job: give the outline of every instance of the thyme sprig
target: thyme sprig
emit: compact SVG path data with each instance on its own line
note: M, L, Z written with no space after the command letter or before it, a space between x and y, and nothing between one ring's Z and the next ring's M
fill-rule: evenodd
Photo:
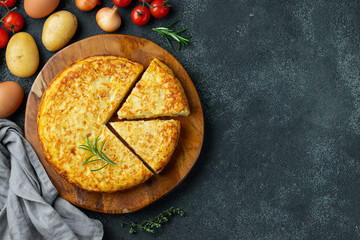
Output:
M191 38L191 36L183 36L178 34L181 33L187 30L187 27L184 28L180 30L176 31L171 30L170 27L171 27L178 23L180 21L175 21L175 22L165 27L161 27L153 28L153 30L157 32L165 38L172 48L173 48L172 43L171 44L170 40L175 40L178 44L179 50L180 50L182 46L184 48L192 41L188 38Z
M122 227L126 225L130 226L129 233L133 234L137 232L138 231L142 231L150 233L155 233L155 229L158 228L162 227L164 223L168 222L170 217L175 215L184 216L184 211L183 211L178 208L169 208L154 218L143 222L141 223L120 221Z
M91 170L92 171L98 171L106 167L107 165L112 164L116 165L118 164L114 162L103 152L103 148L105 144L106 140L105 139L100 148L100 151L98 148L98 143L100 139L100 137L95 140L94 144L91 144L89 139L88 137L85 139L86 145L80 145L79 148L89 152L92 154L84 161L83 165L98 161L103 161L107 164L105 164L101 167L100 168ZM94 160L93 157L96 157Z

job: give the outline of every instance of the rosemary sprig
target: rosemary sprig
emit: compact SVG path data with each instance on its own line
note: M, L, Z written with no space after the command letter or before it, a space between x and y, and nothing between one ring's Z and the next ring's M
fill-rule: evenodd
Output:
M173 48L172 44L171 44L170 40L175 40L178 44L179 50L180 50L182 46L184 48L192 41L188 38L191 38L191 36L183 36L178 34L187 30L187 26L183 29L176 31L171 30L170 27L171 27L178 23L180 21L177 21L173 23L165 27L161 27L153 28L153 30L157 32L165 38L172 48Z
M100 150L98 148L98 143L100 139L100 137L95 140L94 144L91 144L88 137L85 139L86 145L80 145L79 148L84 150L90 152L91 154L84 162L82 165L98 161L103 161L107 164L105 164L101 167L100 168L91 170L92 171L98 171L106 167L107 165L112 164L116 165L118 164L114 162L103 152L103 148L105 144L106 140L102 143ZM94 160L93 157L96 157Z
M132 222L128 222L120 221L122 227L126 225L130 226L129 233L133 233L132 234L137 232L137 230L144 231L150 233L155 233L155 228L161 228L164 223L168 222L170 217L174 215L184 216L184 211L183 211L178 208L171 208L164 211L156 217L152 219L143 222L139 224L140 223Z

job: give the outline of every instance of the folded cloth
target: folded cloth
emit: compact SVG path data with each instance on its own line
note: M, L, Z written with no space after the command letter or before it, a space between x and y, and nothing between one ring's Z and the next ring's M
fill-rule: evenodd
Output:
M21 129L14 123L8 120L0 119L0 239L78 239L102 239L103 233L103 226L98 220L90 219L78 209L63 199L59 197L57 191L51 182L37 156L31 146L21 134Z

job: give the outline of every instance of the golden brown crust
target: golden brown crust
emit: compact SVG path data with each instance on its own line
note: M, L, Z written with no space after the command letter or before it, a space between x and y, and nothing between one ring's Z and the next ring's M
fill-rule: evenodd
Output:
M176 148L180 134L180 121L174 120L151 120L147 121L133 121L115 122L110 124L129 145L156 173L160 173L170 160Z
M118 112L118 117L121 119L129 119L152 118L163 116L188 116L190 113L186 96L180 81L176 78L172 70L159 60L155 58L151 63L139 82L137 84L122 107Z
M142 65L124 58L113 56L96 56L79 61L64 70L50 83L41 100L38 115L38 129L39 139L43 147L44 156L55 168L59 174L66 178L69 182L91 191L111 192L133 186L133 183L139 183L148 178L148 173L142 167L139 171L140 175L134 175L135 180L130 178L126 187L122 180L121 170L110 165L98 172L91 172L88 165L81 166L88 154L80 149L79 145L84 143L85 138L88 137L93 140L104 133L104 126L118 106L143 69ZM123 148L119 148L118 156L124 155ZM108 149L112 149L111 144ZM131 158L133 162L137 161Z

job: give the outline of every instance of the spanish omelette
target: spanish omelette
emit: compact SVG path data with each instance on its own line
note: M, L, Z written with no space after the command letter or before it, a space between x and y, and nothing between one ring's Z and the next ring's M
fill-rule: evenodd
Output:
M188 116L190 113L186 96L180 81L176 77L171 69L165 64L156 58L150 63L148 68L129 96L124 104L118 112L118 117L121 119L128 119L151 118L166 116L174 117L179 116Z
M57 172L71 183L85 190L100 192L112 192L129 188L144 182L154 174L141 162L144 161L155 173L160 173L170 160L178 141L180 133L180 122L175 120L124 121L111 124L132 149L128 149L105 125L116 110L143 70L143 65L125 58L113 56L94 56L79 61L70 66L55 77L46 90L42 98L38 113L38 134L46 160L51 163ZM146 118L162 116L186 116L190 113L185 93L179 81L174 75L171 69L157 59L154 59L120 110L130 106L144 108L145 115L140 111L135 111L130 118ZM87 138L91 143L100 138L100 143L104 143L103 151L115 164L106 165L99 160L85 165L83 161L92 155L78 147L84 143ZM140 88L140 97L145 103L136 106L134 97ZM101 169L101 171L94 171L94 169Z
M147 121L132 121L114 122L109 123L127 143L156 173L160 173L170 160L177 145L180 134L181 125L179 120L149 120Z

